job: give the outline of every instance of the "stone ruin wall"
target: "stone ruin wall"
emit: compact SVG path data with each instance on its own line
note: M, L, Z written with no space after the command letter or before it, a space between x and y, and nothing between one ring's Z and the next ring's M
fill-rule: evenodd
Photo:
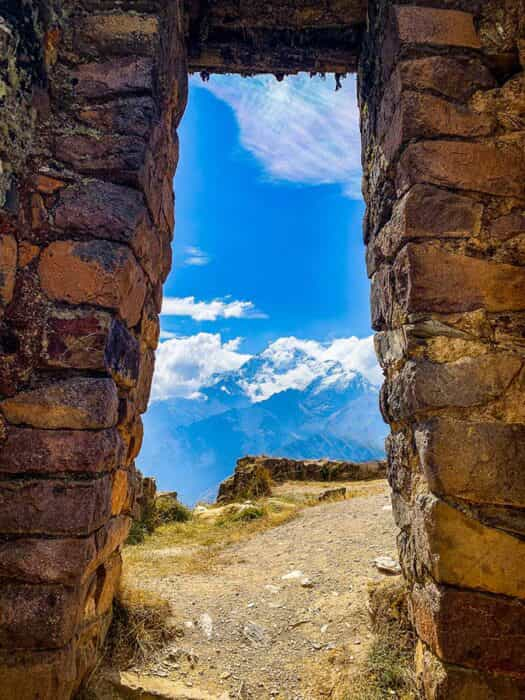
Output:
M172 179L177 157L176 127L185 107L187 84L186 34L190 68L205 72L284 72L355 69L358 57L365 179L367 263L372 282L372 312L378 353L386 373L381 408L393 431L388 446L395 515L401 530L399 548L418 636L418 669L426 698L477 700L525 698L525 580L523 570L525 526L525 195L524 0L421 0L414 2L371 1L365 32L363 2L310 0L285 0L271 14L264 2L189 2L185 15L179 0L4 0L0 28L0 128L0 686L5 700L68 700L94 665L107 627L121 564L119 548L126 536L137 495L134 459L139 451L156 347L162 283L169 271L173 216Z
M96 661L110 619L112 599L121 571L120 545L127 536L138 488L134 461L142 441L141 413L146 409L152 376L163 281L168 274L174 223L172 181L177 159L176 127L186 104L187 72L181 7L177 2L84 0L42 2L11 2L0 28L2 55L0 91L3 101L1 132L0 221L0 528L0 696L6 700L62 700L70 697Z
M402 532L398 541L402 568L409 585L411 609L419 639L417 665L427 698L479 700L525 698L525 145L524 2L436 2L377 3L370 10L370 29L360 63L360 99L365 177L367 264L372 283L372 320L377 333L376 348L386 376L381 395L381 409L392 430L387 446L395 519Z
M262 473L264 478L268 476L269 482L282 483L288 481L324 481L328 482L361 481L386 478L386 460L371 460L366 462L334 461L328 459L310 460L301 460L288 458L261 456L247 456L237 460L234 473L220 484L217 497L217 503L225 503L247 498L246 494L257 492L257 485Z

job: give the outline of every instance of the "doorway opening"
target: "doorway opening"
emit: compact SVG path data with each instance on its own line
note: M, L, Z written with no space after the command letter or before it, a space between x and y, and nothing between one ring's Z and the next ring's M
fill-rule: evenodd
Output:
M379 388L382 376L375 355L369 319L369 287L363 260L359 121L354 78L347 78L337 91L335 79L297 75L277 83L274 77L213 76L209 81L191 79L189 103L180 129L181 155L175 183L177 218L173 270L166 283L156 368L139 464L144 473L155 476L162 495L158 499L164 524L141 546L127 549L123 590L159 595L181 627L182 643L207 660L203 665L181 656L175 674L209 692L245 693L239 697L321 698L333 684L350 657L364 663L370 650L371 635L365 605L368 585L382 579L376 560L395 568L395 535L383 460L386 428L379 411ZM167 674L175 672L168 659L164 661Z
M348 78L337 92L334 77L299 75L277 82L273 76L214 76L206 82L191 78L189 103L180 129L181 155L175 182L177 214L173 269L164 286L161 339L139 466L147 473L154 473L162 490L176 490L188 503L215 498L219 483L232 473L237 459L251 453L308 459L328 458L359 461L383 458L386 429L378 410L378 393L381 377L374 350L369 315L369 285L366 275L361 229L364 206L361 194L360 136L354 76Z

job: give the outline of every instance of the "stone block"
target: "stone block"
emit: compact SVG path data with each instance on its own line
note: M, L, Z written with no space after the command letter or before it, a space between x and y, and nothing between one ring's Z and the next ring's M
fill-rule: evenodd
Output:
M97 559L97 553L95 535L87 538L78 539L68 538L19 538L0 542L0 579L3 586L6 580L14 580L34 584L43 583L52 584L61 583L71 585L78 584L91 563Z
M18 537L0 542L0 579L31 583L78 585L89 578L99 566L108 560L114 552L118 550L128 536L132 519L127 516L119 516L109 520L107 524L88 537L76 538L66 537L60 538Z
M38 585L19 583L3 582L0 588L0 648L21 649L54 649L66 646L71 640L75 632L78 619L79 605L79 590L73 587L67 587L60 585Z
M399 294L394 285L396 281L390 264L384 264L374 271L372 278L370 296L372 327L378 331L402 325L407 322L406 316L399 319L399 304L395 305L399 296L401 300L406 294L406 280L402 289L403 295ZM369 266L374 270L374 262Z
M134 415L131 419L119 425L119 430L124 443L126 452L125 465L130 465L138 455L142 446L144 431L143 424L140 415Z
M78 114L81 121L91 127L108 132L114 132L146 138L154 121L158 115L155 101L150 97L126 97L107 103L94 105L82 108Z
M409 144L400 159L397 176L397 188L401 191L417 183L428 183L447 188L479 192L497 196L525 198L525 162L522 145L517 137L502 137L496 140L481 142L448 141L444 140L424 141Z
M21 241L18 246L18 267L23 268L30 264L40 253L40 248L37 246L26 241Z
M508 353L499 353L472 358L466 357L456 361L442 364L425 361L409 361L394 379L386 381L383 387L382 399L388 418L392 421L404 420L425 411L448 407L467 408L486 404L500 397L513 380L521 368L522 362L519 356Z
M111 500L111 511L113 516L117 516L123 513L131 513L133 505L134 495L134 485L129 471L119 469L114 473Z
M153 79L154 64L152 58L143 58L135 56L126 56L108 61L88 63L81 64L71 72L71 82L73 86L72 90L75 97L90 100L99 100L113 98L119 95L132 95L138 93L152 93L154 88Z
M92 572L101 562L105 562L111 555L121 547L126 540L131 526L132 520L126 515L119 515L121 516L111 518L105 527L98 530L94 535L95 539L97 555L95 559L91 561L87 571Z
M47 175L39 174L34 177L33 182L35 189L39 192L43 194L48 195L54 194L64 187L65 187L65 182L56 178Z
M0 532L7 534L43 534L53 536L87 536L105 524L111 514L111 489L112 477L107 475L98 479L81 481L48 479L44 480L29 479L14 481L0 481Z
M461 11L409 5L393 5L392 14L397 40L402 44L429 45L438 47L442 46L478 49L481 45L474 26L473 15L469 13Z
M483 206L467 197L457 195L433 186L418 184L411 188L408 192L395 206L389 221L370 242L367 251L367 259L369 274L373 274L381 262L392 259L402 246L411 240L424 239L470 238L480 233Z
M59 231L70 234L74 233L99 238L107 239L130 245L139 262L155 284L160 277L162 252L160 238L151 221L143 195L134 189L96 180L92 180L79 186L69 188L62 193L60 200L54 211L54 227Z
M120 553L114 553L110 559L99 567L96 572L89 587L83 603L83 617L85 621L94 620L108 613L111 607L114 595L117 591L122 569L122 559Z
M488 227L488 234L491 239L498 243L511 239L518 236L525 236L525 211L518 209L506 215L501 216L493 220Z
M433 496L418 496L415 505L412 528L415 541L415 550L418 561L425 565L435 581L463 588L479 590L525 599L525 568L523 564L525 557L525 541L494 528L486 526Z
M137 228L144 225L148 219L148 214L142 194L135 189L98 180L89 180L78 185L69 187L63 191L53 213L54 228L60 232L99 237L126 243L130 243Z
M146 149L146 142L140 137L114 134L102 135L75 134L57 137L55 141L55 154L57 159L67 164L80 173L109 180L123 184L138 185L140 172L145 159Z
M51 312L47 318L44 332L42 352L42 359L45 365L55 367L100 370L106 369L104 356L111 324L111 316L107 313L92 310L76 309L56 309Z
M171 238L173 236L174 216L173 175L179 158L179 145L177 133L169 134L158 124L153 130L150 137L150 143L146 159L141 174L141 184L148 202L148 206L155 224L160 230Z
M481 91L475 94L472 99L472 104L477 111L491 116L502 130L508 133L524 131L525 125L525 104L523 97L525 86L525 74L521 72L496 89L487 91Z
M417 632L422 641L443 661L469 668L481 668L487 672L525 675L525 603L515 599L473 591L464 590L428 583L414 587L410 596L412 611Z
M2 700L69 700L77 687L80 679L77 675L79 671L76 658L76 643L71 643L65 648L52 651L48 650L18 651L11 650L0 652L0 678L2 682Z
M111 326L105 350L105 364L117 384L128 389L136 385L139 376L140 348L138 341L127 329L124 325L117 321L114 321Z
M139 375L136 392L136 401L137 411L140 413L144 413L147 409L151 390L155 361L154 351L147 350L141 355Z
M160 334L160 325L159 318L154 301L150 296L148 296L145 303L141 323L141 328L140 335L141 339L149 349L154 350L157 348Z
M130 327L134 325L140 320L146 292L145 276L130 249L126 246L102 240L84 242L60 241L50 244L43 253L40 260L39 271L42 288L50 298L74 304L93 304L117 310Z
M411 89L421 91L428 91L459 102L465 102L478 90L487 90L496 86L496 82L490 71L482 62L480 58L469 56L457 56L437 55L399 62L397 66L390 85L394 94L399 95L402 90Z
M17 263L17 243L15 237L9 234L0 234L0 306L7 306L12 300L15 282Z
M31 207L30 212L31 228L36 231L46 230L48 223L48 211L44 199L41 194L35 193L30 197Z
M118 397L114 382L109 379L101 379L76 377L71 379L60 380L18 393L13 397L0 402L0 407L9 423L24 424L39 428L50 428L91 429L110 428L116 424L118 415Z
M439 136L463 137L468 138L486 136L494 132L496 121L491 115L474 111L470 107L456 104L448 100L428 94L404 90L393 104L390 99L384 98L379 118L377 133L382 142L384 155L390 162L402 145L413 139L432 138Z
M525 679L509 675L485 673L481 671L463 668L443 663L419 643L416 659L417 674L421 677L425 695L428 700L521 700L525 695Z
M91 475L115 469L123 456L123 445L117 429L93 430L54 430L9 426L6 440L0 443L0 473L21 475L26 474L60 474L65 473Z
M102 14L90 14L84 17L82 21L76 28L74 44L76 49L87 55L120 56L147 56L153 54L158 44L159 22L157 16L128 13Z
M386 439L385 445L388 458L387 463L387 477L392 490L410 497L413 490L415 481L419 472L419 467L411 435L405 431L392 432Z
M502 505L525 508L525 426L500 423L481 423L437 418L416 427L415 438L421 462L430 488L434 493L476 503Z
M525 268L451 253L443 250L438 245L409 243L397 257L393 269L398 300L406 312L410 313L422 311L443 313L464 312L482 308L490 312L525 311Z

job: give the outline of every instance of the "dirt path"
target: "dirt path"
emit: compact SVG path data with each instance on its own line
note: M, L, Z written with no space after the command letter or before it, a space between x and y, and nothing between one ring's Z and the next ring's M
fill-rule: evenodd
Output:
M212 574L179 575L144 584L169 599L174 617L183 622L184 635L152 666L142 671L159 679L171 679L189 689L208 691L212 697L290 700L313 700L329 697L339 661L358 665L365 652L370 638L366 608L368 583L383 578L372 562L375 558L384 555L396 556L395 531L386 481L363 484L362 496L305 509L295 520L224 549ZM286 485L279 488L283 492L293 487ZM325 484L310 488L327 489Z

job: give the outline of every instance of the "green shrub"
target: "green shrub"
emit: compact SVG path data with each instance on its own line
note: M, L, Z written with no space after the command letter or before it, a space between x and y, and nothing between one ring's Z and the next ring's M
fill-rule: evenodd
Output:
M239 511L230 517L233 522L246 522L260 518L265 515L265 509L261 507L257 506L251 506Z
M177 522L188 522L192 517L192 510L181 503L174 497L170 494L160 494L156 500L156 524L163 524Z
M126 542L126 545L136 545L141 544L145 541L146 535L151 534L148 528L144 522L134 519L131 526Z

